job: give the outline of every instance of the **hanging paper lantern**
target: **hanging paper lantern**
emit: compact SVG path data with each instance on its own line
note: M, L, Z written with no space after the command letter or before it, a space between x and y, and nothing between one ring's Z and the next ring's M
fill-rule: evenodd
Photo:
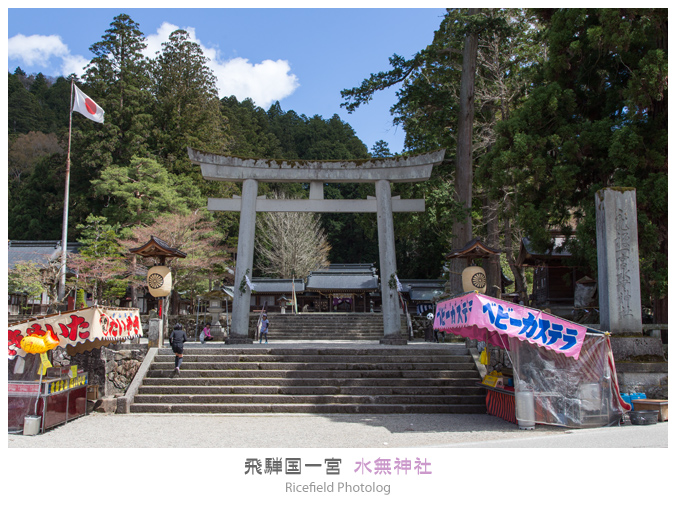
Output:
M484 269L478 266L470 266L463 270L462 274L463 292L471 292L475 291L481 293L486 293L486 277Z
M155 297L162 297L167 296L170 294L172 286L172 279L171 270L165 266L155 266L148 270L147 280L150 294Z

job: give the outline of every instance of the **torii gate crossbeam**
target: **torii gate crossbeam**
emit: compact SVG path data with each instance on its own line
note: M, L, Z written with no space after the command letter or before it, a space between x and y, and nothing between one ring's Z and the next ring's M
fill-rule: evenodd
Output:
M250 290L239 290L246 275L252 271L255 235L256 212L377 212L384 336L381 342L385 344L406 344L406 339L401 337L400 313L396 288L391 286L396 272L396 261L392 212L422 212L425 208L423 199L401 199L391 196L390 182L415 182L429 179L433 166L443 162L445 150L412 156L361 160L328 161L272 160L236 157L203 152L188 148L188 153L192 162L200 164L203 177L209 180L242 182L242 196L229 199L209 199L208 209L212 211L240 211L240 224L232 318L231 336L226 342L230 344L243 344L251 341L248 335ZM310 182L310 198L305 200L267 199L258 195L258 181L275 182ZM364 200L324 200L323 185L330 182L374 183L376 196Z

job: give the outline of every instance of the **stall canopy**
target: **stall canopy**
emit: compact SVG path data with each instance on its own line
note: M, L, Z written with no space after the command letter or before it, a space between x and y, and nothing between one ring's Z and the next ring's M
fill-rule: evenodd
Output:
M455 298L439 302L436 309L434 324L435 329L478 340L509 350L509 336L578 359L587 332L591 329L535 309L510 303L474 292L471 292Z
M124 308L92 307L85 309L54 314L28 320L9 325L8 330L8 350L9 358L24 357L27 353L21 346L22 340L28 336L43 336L48 335L48 331L60 341L57 347L64 348L70 356L86 351L142 336L142 329L138 308Z
M535 396L536 423L546 423L573 427L609 425L618 422L623 412L631 408L620 397L609 335L532 308L514 304L473 292L439 302L435 311L434 329L484 342L508 351L513 368L517 389L532 390Z

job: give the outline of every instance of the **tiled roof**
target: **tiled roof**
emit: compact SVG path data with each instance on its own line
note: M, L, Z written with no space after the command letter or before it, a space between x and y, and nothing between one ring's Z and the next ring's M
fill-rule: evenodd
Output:
M258 278L254 278L250 281L254 284L256 293L276 293L283 294L292 292L292 279L286 279ZM296 293L305 291L305 285L304 280L296 279L294 284Z
M60 241L8 241L8 266L11 270L17 262L34 262L44 267L49 262L60 257L61 253ZM67 245L67 252L78 252L80 245L78 242L69 242Z
M530 240L526 238L522 238L520 249L516 264L520 266L525 265L535 265L542 261L558 259L565 257L570 257L571 253L564 247L565 237L561 236L555 236L553 239L553 250L551 249L545 252L535 251L532 246Z
M153 235L152 234L150 240L145 244L137 248L130 248L130 252L143 256L162 256L186 258L186 254L178 249L171 246L163 240Z
M447 259L458 258L467 258L471 259L476 258L487 258L491 255L496 255L500 253L500 251L489 247L478 239L473 239L462 248L451 251L446 257Z
M378 277L373 274L356 274L336 273L321 271L317 271L311 273L308 277L306 289L310 291L328 291L328 290L349 292L352 291L375 291L379 289Z

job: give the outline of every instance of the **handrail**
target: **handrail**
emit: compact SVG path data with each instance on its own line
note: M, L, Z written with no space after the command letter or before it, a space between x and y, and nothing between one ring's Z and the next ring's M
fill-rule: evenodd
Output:
M409 312L408 311L407 302L405 301L404 300L407 323L409 339L413 339L413 330L411 317Z
M408 336L409 340L413 338L413 334L412 321L410 317L410 315L408 311L407 303L403 298L401 294L402 293L398 293L401 305L404 312L406 316Z

